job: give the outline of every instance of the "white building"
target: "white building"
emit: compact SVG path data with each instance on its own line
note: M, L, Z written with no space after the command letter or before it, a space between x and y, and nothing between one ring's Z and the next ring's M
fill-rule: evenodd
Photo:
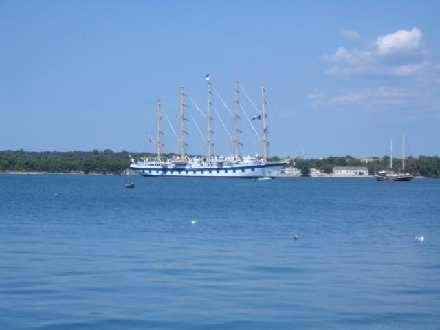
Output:
M345 166L344 166L335 166L333 169L333 176L349 177L358 176L368 176L368 168L366 167Z

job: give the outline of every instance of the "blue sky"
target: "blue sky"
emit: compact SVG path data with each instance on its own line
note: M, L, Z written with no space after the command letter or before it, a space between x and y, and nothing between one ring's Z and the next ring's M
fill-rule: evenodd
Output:
M155 152L155 145L149 142L149 135L156 136L156 103L160 98L166 118L163 122L164 152L180 152L173 130L179 131L179 88L185 87L188 154L205 154L206 123L202 112L206 111L207 97L205 76L209 72L213 88L213 154L231 154L233 125L229 111L234 108L234 78L240 82L241 154L261 153L261 144L256 137L261 134L260 121L246 120L261 111L261 83L266 89L270 149L269 154L283 157L307 150L307 158L350 155L358 157L383 156L389 152L389 140L393 138L395 155L400 156L402 133L406 134L406 154L435 156L440 154L440 1L195 1L52 1L2 0L0 4L0 150L57 151L104 149Z

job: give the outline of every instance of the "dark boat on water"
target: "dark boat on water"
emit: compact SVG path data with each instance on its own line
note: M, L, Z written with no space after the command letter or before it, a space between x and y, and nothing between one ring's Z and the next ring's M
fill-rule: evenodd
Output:
M385 171L381 171L376 174L375 177L377 181L387 181L385 180L394 181L411 181L414 177L412 174L408 173L399 173L392 170L389 170Z
M130 169L127 169L126 172L126 174L128 178L128 180L125 186L127 188L134 188L135 186L134 182L132 180L131 182Z
M378 181L410 181L415 177L411 173L407 173L404 171L405 167L405 157L404 146L405 136L403 133L402 152L402 171L398 172L397 172L392 169L392 139L390 142L390 167L389 169L380 171L375 174L375 179Z

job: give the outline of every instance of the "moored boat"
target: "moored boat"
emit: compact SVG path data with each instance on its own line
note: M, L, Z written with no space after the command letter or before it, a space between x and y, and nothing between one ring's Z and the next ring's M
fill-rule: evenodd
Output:
M385 180L394 181L411 181L414 177L412 174L408 173L399 173L392 170L385 170L387 171L382 171L378 172L375 176L376 181L387 181Z
M128 188L134 188L135 186L133 182L129 182L128 184L127 182L125 187Z
M127 183L125 185L126 188L134 188L135 186L134 182L131 179L130 170L128 167L125 172L125 173L127 177Z
M375 179L378 181L410 181L415 177L410 173L405 172L405 147L404 143L405 139L405 135L403 133L402 144L402 167L401 171L397 172L393 170L392 155L392 138L390 141L390 165L389 169L380 171L375 174Z
M140 175L147 177L214 177L247 178L257 179L262 178L276 178L280 170L287 164L294 159L303 156L301 155L270 163L267 159L267 147L269 143L267 137L268 132L265 93L265 88L261 86L262 104L261 112L256 118L262 122L262 136L260 139L263 145L263 157L253 156L239 156L239 148L242 144L239 141L238 119L239 119L237 94L238 96L238 82L235 80L235 96L234 123L235 133L233 141L234 143L234 154L230 156L218 156L212 155L211 148L213 144L211 137L211 82L208 74L206 79L208 86L208 104L206 116L207 120L207 152L206 156L188 157L185 152L185 132L184 128L185 116L184 110L185 106L184 100L185 98L183 87L181 87L180 94L180 155L168 159L162 157L161 122L162 118L161 109L161 101L157 102L157 138L155 142L157 149L157 156L153 159L149 159L145 158L137 160L131 158L131 162L130 169Z

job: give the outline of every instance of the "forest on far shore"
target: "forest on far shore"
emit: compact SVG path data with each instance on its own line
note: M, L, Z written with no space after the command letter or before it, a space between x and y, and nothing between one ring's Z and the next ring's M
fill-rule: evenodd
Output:
M126 151L116 152L109 150L100 151L96 150L90 151L75 151L61 152L55 151L29 152L21 150L17 151L0 151L0 173L61 173L84 174L121 174L127 169L130 164L130 154L135 160L141 157L154 158L156 154L148 153L130 153ZM389 166L389 157L379 158L375 158L368 163L362 162L358 159L350 156L345 156L341 157L329 157L321 159L298 159L293 163L289 164L285 166L294 166L301 169L303 175L307 175L311 168L316 168L327 173L332 173L334 166L364 166L369 168L369 174L373 174L377 171L385 169ZM440 178L440 157L436 156L421 156L417 158L410 157L405 161L406 166L405 170L409 172L413 172L426 177ZM401 159L393 158L394 170L398 170L401 163ZM272 161L281 160L278 157L273 157L268 160ZM166 154L162 156L166 158L170 158L173 156Z

